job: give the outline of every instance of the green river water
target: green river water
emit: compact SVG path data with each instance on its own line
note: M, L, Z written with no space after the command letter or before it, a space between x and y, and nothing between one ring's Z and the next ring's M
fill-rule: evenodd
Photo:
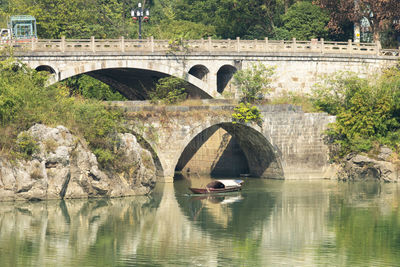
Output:
M400 186L396 184L362 183L341 183L334 181L289 181L246 179L242 192L210 197L189 196L188 186L204 185L209 178L198 178L190 180L179 180L172 184L158 184L153 194L148 196L111 199L0 203L0 266L216 266L400 266Z

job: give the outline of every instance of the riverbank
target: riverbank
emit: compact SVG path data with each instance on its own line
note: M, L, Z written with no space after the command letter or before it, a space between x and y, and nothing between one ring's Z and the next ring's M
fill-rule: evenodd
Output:
M84 140L72 135L70 131L62 125L53 128L40 124L36 124L27 131L19 134L19 140L25 136L31 137L32 155L28 158L16 158L11 160L4 157L0 158L0 201L29 200L62 199L109 197L117 197L148 194L155 185L156 179L156 169L150 152L142 148L138 143L135 136L129 133L121 134L117 136L119 142L116 153L118 153L123 163L117 171L109 169L101 169L96 157L89 149Z

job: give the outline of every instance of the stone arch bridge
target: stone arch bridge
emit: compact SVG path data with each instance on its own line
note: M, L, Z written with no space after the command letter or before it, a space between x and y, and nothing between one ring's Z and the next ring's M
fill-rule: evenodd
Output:
M229 156L226 173L237 165L247 165L247 171L251 176L268 178L293 179L329 178L331 174L328 159L328 150L323 141L323 132L328 124L336 119L323 113L304 113L300 108L289 105L264 105L260 107L263 118L263 123L261 127L254 125L233 124L231 118L234 106L221 100L203 100L198 106L154 106L142 101L128 101L114 102L110 104L126 111L129 118L128 124L131 129L153 153L159 174L167 181L172 181L175 171L183 171L190 160L194 158L204 145L219 129L223 129L234 139L243 155L239 160ZM210 170L222 162L227 146L219 139L220 144L217 153L212 153L207 150L200 157L200 162L213 162Z
M315 40L304 42L294 40L288 41L252 40L199 40L185 41L178 45L174 45L164 40L127 40L123 38L116 40L96 40L93 38L85 40L34 40L30 43L14 44L16 56L31 67L40 71L47 71L52 73L51 84L81 74L87 74L108 84L119 91L130 100L141 100L148 99L147 89L152 87L159 78L172 75L183 78L189 83L188 92L194 98L221 98L223 93L231 97L237 96L237 92L230 81L235 71L246 68L253 64L259 63L277 68L271 85L273 94L286 91L308 92L313 84L323 75L345 70L356 72L363 76L376 73L383 68L396 64L398 60L399 50L384 50L374 44L363 44L348 42L326 42L322 40Z

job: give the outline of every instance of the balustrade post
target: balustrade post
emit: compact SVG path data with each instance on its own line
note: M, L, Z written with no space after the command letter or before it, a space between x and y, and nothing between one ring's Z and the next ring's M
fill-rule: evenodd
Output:
M152 36L151 35L150 40L151 52L154 53L154 37Z
M382 48L381 43L379 40L376 42L377 55L380 55L380 52Z
M31 41L31 51L34 51L35 49L35 38L32 38Z
M269 41L268 37L265 37L265 49L263 50L268 50L269 42Z
M322 38L320 39L321 47L321 53L323 54L325 49L324 40L324 38Z
M66 41L65 36L62 36L61 39L61 45L60 46L61 52L65 52L66 45Z
M295 51L296 49L296 38L292 38L292 50Z
M95 46L95 37L93 36L91 36L91 49L93 53L96 51Z
M237 51L239 54L240 50L240 37L237 37L236 39L237 47Z
M352 40L353 39L348 39L348 49L349 53L353 53Z
M208 37L208 49L211 53L212 49L212 42L211 37Z
M125 50L125 43L124 36L121 36L120 39L120 46L121 52L123 52L124 54Z

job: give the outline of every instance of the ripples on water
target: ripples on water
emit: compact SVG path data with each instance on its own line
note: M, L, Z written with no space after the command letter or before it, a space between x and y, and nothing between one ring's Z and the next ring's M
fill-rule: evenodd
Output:
M151 196L101 200L77 200L28 203L0 203L0 266L275 266L279 265L294 266L397 266L400 261L400 218L399 205L400 193L398 184L356 183L340 183L329 181L279 181L247 179L242 192L209 197L189 196L188 185L199 186L206 184L204 179L178 180L173 184L159 184Z

